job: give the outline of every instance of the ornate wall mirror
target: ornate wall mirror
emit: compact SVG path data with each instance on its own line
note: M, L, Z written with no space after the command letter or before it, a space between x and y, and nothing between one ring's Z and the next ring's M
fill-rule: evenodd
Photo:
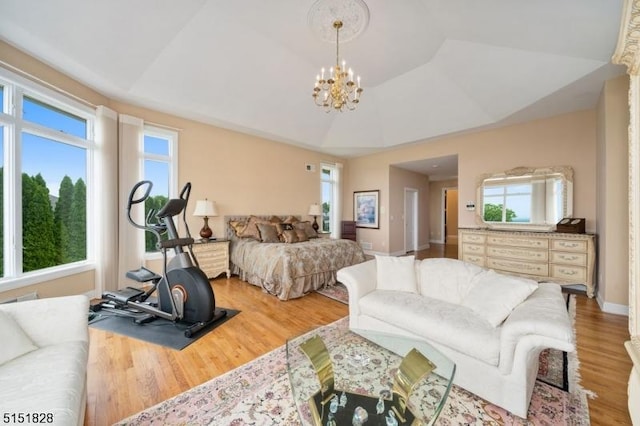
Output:
M558 221L565 217L571 217L573 213L573 169L568 166L556 166L552 167L537 168L519 167L503 172L483 175L478 179L477 190L476 222L480 225L493 229L526 230L535 231L553 231Z

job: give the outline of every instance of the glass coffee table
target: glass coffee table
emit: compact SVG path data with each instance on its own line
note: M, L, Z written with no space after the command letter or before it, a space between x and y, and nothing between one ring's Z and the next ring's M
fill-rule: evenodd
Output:
M286 346L288 371L297 410L303 425L323 426L358 425L432 425L438 417L447 399L455 372L455 364L444 355L424 341L390 334L361 330L350 330L345 327L322 327L287 341Z

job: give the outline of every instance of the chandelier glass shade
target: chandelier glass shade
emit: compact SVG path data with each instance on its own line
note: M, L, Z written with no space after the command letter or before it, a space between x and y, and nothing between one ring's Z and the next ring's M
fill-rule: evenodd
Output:
M336 65L329 68L329 72L325 72L325 68L322 68L320 74L316 75L316 80L312 95L314 99L315 104L323 108L327 113L332 110L342 111L346 110L354 110L357 106L360 100L360 96L363 91L361 87L360 76L357 76L354 82L354 74L351 68L347 70L345 60L340 65L339 54L339 32L343 25L343 21L337 20L332 24L336 31Z

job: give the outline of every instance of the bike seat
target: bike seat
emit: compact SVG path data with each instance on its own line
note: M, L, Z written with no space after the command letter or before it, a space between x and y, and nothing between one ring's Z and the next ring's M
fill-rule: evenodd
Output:
M140 269L126 272L126 277L141 283L145 282L154 281L154 282L158 281L163 277L144 267L141 267Z

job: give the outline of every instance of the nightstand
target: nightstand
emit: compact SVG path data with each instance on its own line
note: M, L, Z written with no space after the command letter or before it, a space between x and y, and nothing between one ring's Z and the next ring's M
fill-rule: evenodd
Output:
M227 278L230 278L229 241L222 239L214 240L199 240L195 241L192 247L193 252L198 261L200 268L209 279L215 278L222 273L226 273Z

